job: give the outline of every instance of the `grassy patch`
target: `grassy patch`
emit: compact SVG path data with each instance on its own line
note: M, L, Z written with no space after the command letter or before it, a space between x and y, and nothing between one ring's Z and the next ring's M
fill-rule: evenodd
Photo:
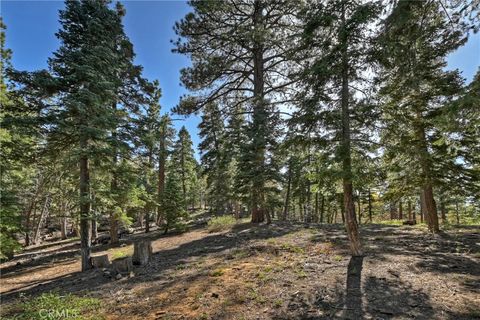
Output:
M403 220L394 219L392 220L383 220L375 222L375 223L383 225L394 225L398 226L403 225Z
M60 295L57 293L45 293L32 299L23 298L24 301L15 306L16 316L9 319L28 320L34 319L57 320L63 319L82 320L91 320L104 319L101 310L101 305L100 300L88 297L79 297L71 294L65 295Z
M304 248L294 245L286 243L285 243L281 245L281 249L290 252L300 254L304 254L305 252Z
M231 227L237 223L237 221L234 217L229 215L224 215L226 216L221 216L212 218L208 223L208 228L209 232L218 232L230 229Z
M213 270L208 274L212 277L219 277L221 276L226 272L222 269L217 269Z

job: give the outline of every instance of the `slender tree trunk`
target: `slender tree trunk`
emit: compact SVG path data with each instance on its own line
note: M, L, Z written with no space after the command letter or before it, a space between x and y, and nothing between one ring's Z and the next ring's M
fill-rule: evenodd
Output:
M461 224L460 223L459 208L458 201L457 199L455 203L456 205L456 215L457 225Z
M361 208L361 204L360 191L357 199L358 213L358 222L359 226L361 224L362 212Z
M288 173L287 192L286 191L285 203L283 212L282 219L284 222L287 218L288 210L290 202L291 183L291 164L289 164Z
M166 154L166 136L168 127L163 129L163 135L160 139L159 151L158 158L158 176L157 195L157 199L158 203L161 203L163 197L163 193L165 186L165 176ZM157 225L160 226L162 222L163 218L162 206L160 205L157 211Z
M369 217L369 221L371 224L373 220L372 215L372 203L371 190L369 187L368 192L368 211Z
M317 223L318 223L319 219L319 192L317 191L315 192L315 196L314 205L315 203L314 210L314 222Z
M343 173L343 192L347 234L350 242L350 247L352 256L359 256L363 254L362 251L360 237L357 223L353 198L352 170L351 163L350 111L349 108L349 73L348 50L348 37L347 32L343 32L341 36L342 48L341 52L342 58L342 86L341 95L342 117L342 147L343 161L342 165ZM346 28L345 10L346 12L345 4L342 2L342 27Z
M64 203L62 203L62 211L60 219L61 238L62 240L67 239L67 222L66 211L66 207Z
M86 154L87 148L87 142L83 139L81 142L81 152L83 153L80 157L80 161L79 165L80 169L80 229L81 251L81 270L85 271L91 268L90 260L91 252L90 209L90 184L89 169L88 158Z
M37 221L36 227L34 233L33 239L34 243L35 244L39 243L41 230L42 229L46 219L49 211L50 201L50 195L48 194L47 193L44 204L40 213L39 219Z
M91 223L91 239L94 240L98 237L98 224L96 218L92 218Z
M422 190L420 193L420 220L422 224L424 221L425 206L424 201L424 195Z
M399 212L398 210L399 217L397 217L401 220L403 220L403 206L402 199L400 199L399 202Z
M408 216L408 220L410 221L415 220L412 214L412 208L411 201L409 198L407 204Z
M390 203L390 220L394 220L396 217L396 213L395 215L396 210L395 203L391 202L393 203Z
M321 205L320 216L320 223L323 223L324 221L325 205L325 198L323 194L322 195Z

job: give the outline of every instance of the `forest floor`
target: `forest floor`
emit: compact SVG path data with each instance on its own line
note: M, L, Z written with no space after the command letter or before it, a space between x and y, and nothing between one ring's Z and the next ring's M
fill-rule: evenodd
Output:
M240 223L223 232L211 233L205 228L200 227L182 234L161 236L160 231L132 235L122 241L122 247L95 246L94 253L108 253L112 258L132 253L132 241L147 237L153 240L153 259L148 265L135 268L134 274L117 280L106 276L103 270L80 272L77 240L58 242L27 250L12 261L0 265L1 276L0 283L3 316L19 313L18 300L50 291L100 298L101 306L98 314L107 319L380 319L480 319L480 226L462 226L451 228L439 236L433 237L420 227L376 225L364 225L361 229L366 253L364 257L353 258L349 256L347 239L342 225L310 225L275 222L268 226Z

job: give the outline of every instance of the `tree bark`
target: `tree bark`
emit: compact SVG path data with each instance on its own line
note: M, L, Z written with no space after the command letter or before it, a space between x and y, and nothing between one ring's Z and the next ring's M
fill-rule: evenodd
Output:
M369 187L368 192L368 211L369 217L369 221L371 224L373 220L372 215L372 203L371 190Z
M288 173L287 191L286 194L285 202L282 219L283 221L287 220L288 209L290 200L291 182L291 163L289 164Z
M400 199L399 202L399 208L398 215L398 219L402 220L403 218L403 206L402 199Z
M438 214L433 193L431 169L432 165L430 158L425 131L422 121L423 117L420 111L417 111L417 122L416 129L418 142L419 160L422 172L423 183L422 190L424 202L425 216L428 226L430 232L435 233L439 232Z
M47 194L45 200L44 204L40 213L39 219L38 219L34 233L33 240L34 244L35 244L39 243L41 230L44 224L47 217L49 211L50 201L51 199L49 194Z
M151 241L146 240L142 240L134 243L134 252L132 257L132 261L134 265L146 265L149 261L151 257L152 253L152 248Z
M88 158L86 154L87 145L87 141L81 141L81 150L83 154L81 155L79 164L80 170L80 229L81 251L81 270L85 271L92 268L90 259L91 255L91 242L90 219L90 184L89 169Z
M358 222L359 226L361 224L362 212L361 208L361 204L360 191L357 198L358 214Z
M98 224L96 218L92 218L91 223L91 236L94 241L98 236Z
M323 194L322 195L321 205L320 216L320 223L323 223L324 221L325 205L325 198Z
M461 224L460 223L459 209L458 200L455 201L456 207L456 215L457 225Z
M412 210L411 201L409 198L407 204L408 216L408 220L410 221L414 220L414 218L412 214Z
M349 73L348 50L348 36L346 31L341 34L342 52L342 83L341 96L342 118L342 145L343 161L342 165L343 173L343 185L344 203L347 233L350 243L350 248L352 256L360 256L363 254L361 246L360 238L353 199L352 169L351 166L351 144L350 121L349 98ZM346 28L345 11L346 13L345 3L342 3L342 28Z

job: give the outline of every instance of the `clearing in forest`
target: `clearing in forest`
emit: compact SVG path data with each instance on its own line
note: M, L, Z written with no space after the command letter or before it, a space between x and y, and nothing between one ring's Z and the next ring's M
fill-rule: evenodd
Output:
M85 313L85 317L112 319L372 319L474 319L480 317L480 227L455 227L434 238L419 227L368 225L362 227L366 255L362 258L351 258L348 253L348 244L343 227L339 225L310 225L277 222L271 225L236 224L229 230L213 233L201 228L178 235L163 236L157 230L147 236L153 240L153 259L147 266L135 268L134 274L118 280L107 276L101 269L80 273L79 245L76 241L53 243L24 253L13 260L1 265L1 292L4 317L19 315L24 311L23 297L35 297L48 292L55 292L62 296L71 293L77 296L88 296L100 302L96 308ZM122 246L114 248L98 246L95 251L108 253L111 258L132 254L132 242L147 235L137 234L123 241Z

